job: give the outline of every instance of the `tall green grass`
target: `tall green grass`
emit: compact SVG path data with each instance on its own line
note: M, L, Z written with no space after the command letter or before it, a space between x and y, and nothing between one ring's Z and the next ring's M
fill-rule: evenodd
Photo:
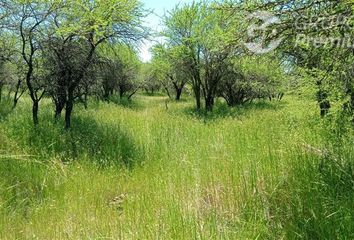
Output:
M121 105L102 103L92 103L89 111L77 107L71 132L63 131L63 123L53 124L51 105L45 102L41 109L41 125L36 128L32 127L27 103L23 103L0 124L0 239L335 239L354 239L354 212L353 133L351 128L339 129L336 124L330 127L327 121L318 117L316 103L290 96L282 102L260 102L242 107L231 109L219 102L214 113L194 112L192 100L179 103L169 102L163 97L139 96L135 105Z

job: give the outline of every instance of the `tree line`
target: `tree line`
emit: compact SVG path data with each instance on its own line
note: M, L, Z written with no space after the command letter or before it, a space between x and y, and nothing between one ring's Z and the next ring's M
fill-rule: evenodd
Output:
M282 99L285 91L291 88L299 93L301 88L311 89L315 94L320 110L320 114L324 116L328 113L332 105L340 105L342 110L352 116L354 107L353 60L354 47L353 34L353 2L336 0L326 1L232 1L212 2L202 1L184 5L180 5L166 14L163 20L164 29L159 35L166 40L153 48L154 57L151 64L155 66L154 74L160 77L162 84L166 90L173 89L177 100L181 90L186 84L186 80L192 87L197 108L202 108L203 101L205 110L211 111L216 98L224 98L228 105L233 106L250 102L257 98ZM250 32L251 15L255 16L269 13L272 17L276 17L280 20L264 27L263 32ZM246 48L244 43L251 42L258 43L266 49L268 44L279 39L283 41L276 48L263 54L253 52ZM267 19L260 18L253 22L258 26L262 26ZM308 41L301 41L301 37Z
M303 87L314 93L322 116L326 115L334 105L339 107L340 111L354 119L354 106L353 61L354 45L340 44L343 39L353 39L353 1L295 1L291 0L281 1L197 1L190 4L178 5L162 17L163 31L154 34L164 40L152 47L153 59L148 63L142 63L138 57L137 48L143 39L152 37L151 32L142 25L147 12L138 0L111 0L101 1L71 0L67 1L53 0L3 0L0 5L0 102L5 85L11 94L14 108L23 94L28 93L32 102L32 116L34 124L38 124L39 102L45 97L51 97L54 107L55 122L59 120L64 111L66 128L70 128L72 111L76 103L83 103L86 108L88 98L95 97L100 100L109 101L115 97L131 99L140 89L152 94L163 91L172 99L180 100L183 93L188 92L195 100L196 108L212 111L217 99L222 98L230 107L252 102L258 99L281 100L288 89L300 93ZM280 19L258 32L250 32L250 24L263 25L262 19L250 19L249 15L266 12ZM264 54L253 52L245 47L245 42L260 43L262 47L278 39L282 40L278 47ZM331 44L313 43L319 37L332 40Z
M106 82L108 78L118 77L123 79L126 83L120 85L122 95L126 93L129 86L125 86L131 77L131 71L124 61L128 61L130 65L136 64L136 51L132 46L147 36L147 30L140 24L145 14L141 2L122 0L100 1L70 0L72 1L44 0L29 1L25 0L17 0L13 1L4 1L0 4L2 16L1 42L3 45L1 51L1 65L7 77L2 76L1 89L5 84L5 79L13 78L10 88L14 93L14 108L24 92L28 92L32 102L32 115L35 126L39 123L38 114L40 101L46 96L51 97L55 106L55 120L59 119L63 111L65 111L65 127L70 129L72 112L75 102L87 102L88 95L99 94L103 97L107 96ZM104 90L102 94L97 92L96 85L101 85ZM114 72L117 66L120 72ZM119 67L124 64L124 68Z

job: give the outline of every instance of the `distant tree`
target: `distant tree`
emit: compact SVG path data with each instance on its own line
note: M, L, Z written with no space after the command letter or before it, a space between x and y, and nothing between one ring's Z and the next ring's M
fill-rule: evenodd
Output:
M4 1L0 3L0 103L2 99L2 97L3 89L6 82L5 75L5 63L8 59L8 54L6 53L9 49L6 43L8 41L4 38L6 37L4 33L5 18L8 16L8 8L7 6L8 2Z
M4 65L6 65L2 62L0 62L0 103L2 100L2 94L5 83L5 75L4 77L5 73L4 75L5 68Z
M98 53L100 56L101 61L100 68L100 76L102 83L103 93L103 97L105 100L109 100L110 96L117 92L121 100L123 98L131 99L139 89L142 84L138 76L140 69L140 61L138 58L137 54L133 49L128 46L122 45L105 45L99 49Z
M142 88L145 92L149 94L153 94L161 90L163 87L169 97L171 98L171 95L169 90L164 84L164 75L156 67L154 59L152 60L154 62L150 63L143 63L141 66L140 73L139 73L142 84Z
M202 76L201 63L201 47L202 47L196 38L198 35L198 28L203 20L201 13L203 7L201 3L194 3L190 5L178 6L174 9L165 17L164 22L166 28L163 32L162 35L167 38L167 42L171 45L180 47L181 55L184 62L189 71L191 83L195 98L197 110L201 108L201 97L202 92L201 87Z
M162 33L168 40L168 44L172 47L178 46L180 59L190 74L191 84L193 88L196 99L197 108L201 108L201 96L204 96L205 105L205 109L210 112L213 108L214 100L217 96L217 91L225 69L225 65L229 58L231 56L237 52L238 46L237 42L239 37L242 33L242 28L238 24L239 19L235 16L226 13L219 7L219 3L213 2L210 3L202 2L200 3L195 3L178 7L171 11L165 20L166 30Z
M0 77L0 96L1 94L2 96L2 90L6 84L11 85L12 81L11 82L13 75L9 74L10 70L9 67L9 63L14 63L18 64L19 62L19 58L18 60L19 55L17 51L16 50L16 40L14 36L10 33L9 32L4 30L4 26L3 28L0 28L0 70L2 73ZM0 101L1 99L1 95L0 97ZM0 21L1 23L1 18Z
M271 100L276 99L281 100L284 95L284 88L287 82L287 77L284 72L283 67L276 57L272 56L244 56L241 58L237 57L229 60L229 62L226 66L218 91L220 96L225 99L229 106L234 106L243 104L248 102L252 102L255 99L267 99Z
M160 80L162 85L166 91L170 98L173 92L176 101L180 100L184 89L186 85L189 80L190 76L187 71L188 71L183 61L183 56L180 55L180 52L178 46L169 48L163 45L158 45L153 48L153 52L154 54L152 62L153 70Z

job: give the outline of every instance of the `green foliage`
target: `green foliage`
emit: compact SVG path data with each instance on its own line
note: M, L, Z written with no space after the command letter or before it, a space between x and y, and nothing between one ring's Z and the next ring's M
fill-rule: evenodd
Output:
M107 100L112 97L115 92L118 92L118 96L121 98L125 97L129 99L135 94L142 85L142 79L138 76L141 66L141 64L137 54L132 48L124 45L118 45L106 44L101 46L98 50L99 59L98 70L101 72L98 74L101 79L102 83L99 84L103 86L104 95L104 99ZM99 89L102 86L98 86Z
M91 1L81 0L71 0L64 3L60 17L62 18L62 24L58 30L57 29L58 34L66 36L72 34L83 37L87 37L89 34L92 39L92 44L97 44L104 39L115 37L120 41L129 41L140 37L138 35L142 33L141 23L140 20L143 15L142 4L136 0L108 0L110 1L102 0ZM120 31L125 30L132 34L128 36L127 32L123 33Z
M161 82L163 81L164 77L164 76L161 71L158 71L159 68L157 68L151 63L143 63L140 70L139 74L139 78L143 84L141 88L145 90L145 92L152 95L159 91L161 87Z
M168 46L161 44L159 45L155 45L152 50L153 54L153 58L151 62L151 77L159 82L167 93L170 98L172 98L172 93L179 101L183 90L184 90L185 86L190 80L191 76L188 67L185 66L183 48L183 46Z
M282 65L275 56L269 55L264 55L262 56L245 56L238 58L231 59L228 68L225 72L220 90L222 96L229 100L233 96L224 96L229 93L230 89L234 91L230 92L236 97L241 94L240 99L235 102L241 104L248 101L252 101L256 98L280 98L286 92L290 77L289 75L285 73L285 66Z

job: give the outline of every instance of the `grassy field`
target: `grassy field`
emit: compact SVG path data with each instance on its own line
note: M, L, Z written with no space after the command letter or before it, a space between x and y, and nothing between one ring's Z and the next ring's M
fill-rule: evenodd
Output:
M281 102L259 102L240 108L230 109L220 102L213 114L196 113L193 109L193 101L168 102L162 97L139 96L133 104L120 105L101 103L91 103L88 111L77 107L71 132L63 131L63 123L53 124L52 107L49 101L42 103L39 128L32 127L30 116L30 104L22 102L16 110L10 113L3 106L0 115L0 239L354 239L354 209L353 130L329 126L319 117L316 103L290 96Z

